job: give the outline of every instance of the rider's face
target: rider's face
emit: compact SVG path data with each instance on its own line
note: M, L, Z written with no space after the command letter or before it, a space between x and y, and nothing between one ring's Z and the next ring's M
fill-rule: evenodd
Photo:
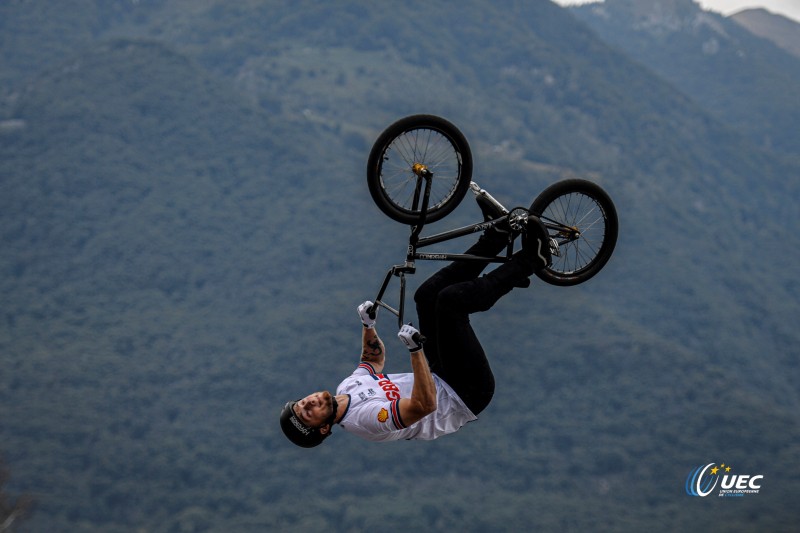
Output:
M321 427L332 413L333 407L331 394L326 391L313 393L296 402L294 408L294 412L303 423L312 428Z

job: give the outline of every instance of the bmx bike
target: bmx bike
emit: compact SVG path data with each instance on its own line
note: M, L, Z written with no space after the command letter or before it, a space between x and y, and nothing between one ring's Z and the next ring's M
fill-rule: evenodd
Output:
M611 256L618 236L618 220L615 207L609 195L597 184L583 179L567 179L553 183L542 191L527 208L519 207L508 209L472 180L472 154L465 136L449 121L434 115L413 115L398 120L383 131L374 143L368 158L367 181L371 197L382 212L395 221L410 226L411 230L404 263L392 266L386 275L371 310L373 317L378 307L383 307L398 317L398 322L402 327L405 301L405 275L416 273L416 260L505 262L511 260L517 240L524 233L531 218L538 218L544 225L549 235L552 260L550 265L535 272L537 277L551 285L568 286L580 284L595 276L605 265ZM462 254L420 252L419 249L474 233L484 231L499 224L510 228L505 252L492 258ZM440 220L452 212L464 198L469 190L481 201L491 203L502 216L424 237L420 235L426 224ZM390 281L394 276L400 279L400 293L398 309L391 307L383 299Z

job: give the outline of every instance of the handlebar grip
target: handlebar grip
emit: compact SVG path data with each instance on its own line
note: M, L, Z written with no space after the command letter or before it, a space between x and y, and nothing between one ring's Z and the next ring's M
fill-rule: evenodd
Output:
M376 317L377 306L378 305L374 304L368 309L367 313L369 317L369 318L374 320Z
M420 345L425 342L426 342L426 337L420 333L416 333L412 335L412 340L419 345Z

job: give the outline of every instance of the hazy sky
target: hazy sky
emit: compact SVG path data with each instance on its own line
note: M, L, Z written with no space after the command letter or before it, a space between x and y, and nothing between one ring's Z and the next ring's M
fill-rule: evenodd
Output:
M721 13L725 15L731 14L746 8L754 8L758 7L765 8L770 11L791 18L796 21L800 22L800 0L696 0L704 9ZM554 0L557 4L565 5L585 3L597 0Z

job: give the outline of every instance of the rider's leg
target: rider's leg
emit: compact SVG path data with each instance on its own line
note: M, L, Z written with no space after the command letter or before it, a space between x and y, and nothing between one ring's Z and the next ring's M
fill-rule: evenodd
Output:
M494 378L486 356L469 322L469 313L488 310L500 298L515 287L527 287L534 269L542 267L540 245L546 237L546 231L540 223L523 240L523 250L515 254L514 258L485 276L478 278L489 262L454 262L433 275L420 286L415 295L420 331L427 337L425 352L432 370L454 388L470 409L476 414L483 410L491 399L494 389ZM493 229L484 233L478 241L466 253L479 256L496 256L508 243L508 234ZM532 253L535 232L536 253ZM484 211L486 218L496 218Z
M525 253L518 252L513 259L484 276L478 277L489 262L455 262L442 269L423 283L415 294L420 330L426 337L425 352L432 370L455 390L473 413L477 414L487 406L494 392L494 379L488 360L469 322L469 313L488 310L499 299L514 287L526 287L536 266ZM496 234L485 235L466 253L482 256L493 256L502 251L507 242L507 237Z
M415 300L418 304L422 301L433 301L440 290L451 284L472 279L480 275L489 263L489 261L479 261L456 261L451 263L432 275L420 286L415 295ZM500 253L507 245L507 237L497 234L483 234L475 244L467 250L465 254L483 257L493 257Z
M455 261L430 277L418 290L415 299L418 303L422 300L431 304L435 301L435 297L442 288L454 283L475 278L485 269L489 262L473 261ZM507 222L501 222L484 232L475 244L467 250L466 254L483 257L493 257L500 253L508 244L510 233L510 229ZM478 196L477 201L485 221L497 219L503 215L497 207ZM423 319L419 318L421 325Z
M441 366L437 341L436 304L439 293L448 286L477 278L489 263L472 260L452 263L431 276L418 289L415 294L420 330L430 341L425 349L432 370L436 371ZM537 265L537 261L542 261L539 245L546 237L546 231L538 220L538 224L523 236L523 250L515 255L515 260L497 269L492 279L497 279L520 267L508 266L515 262L526 265L515 277L512 286L524 287L529 285L528 278ZM485 232L476 243L465 253L477 256L496 256L508 244L508 233L497 231L494 228ZM496 300L492 300L490 304L480 303L478 307L488 309ZM512 288L508 287L503 294ZM478 304L477 299L472 305Z
M448 286L473 279L481 274L489 262L471 261L462 262L454 262L443 268L428 278L417 290L414 297L416 304L420 332L428 339L425 346L425 353L432 371L438 373L441 367L438 351L436 306L439 293ZM486 257L495 256L503 250L507 243L507 237L492 233L485 233L475 244L466 251L467 254Z
M494 378L484 351L470 323L469 314L488 310L503 296L516 287L526 287L535 266L519 253L514 258L488 274L472 280L460 282L446 287L438 294L435 311L436 321L437 374L452 387L473 413L477 415L489 404L494 392ZM425 343L426 352L429 343Z

